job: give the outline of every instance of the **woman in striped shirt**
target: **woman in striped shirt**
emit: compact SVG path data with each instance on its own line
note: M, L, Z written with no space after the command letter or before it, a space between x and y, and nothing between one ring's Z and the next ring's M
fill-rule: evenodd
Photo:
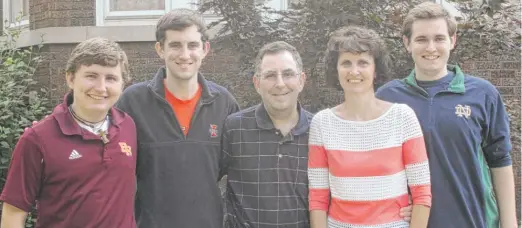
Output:
M333 33L328 44L325 64L328 84L336 86L344 91L344 102L335 107L323 110L316 114L311 122L309 145L309 166L308 173L310 185L309 197L312 228L332 227L345 228L351 227L378 228L426 227L431 204L430 173L422 131L414 111L406 105L390 103L377 99L374 94L374 84L386 76L389 59L383 40L372 30L353 26L342 28ZM404 221L399 215L399 210L408 205L410 193L413 203L411 223Z

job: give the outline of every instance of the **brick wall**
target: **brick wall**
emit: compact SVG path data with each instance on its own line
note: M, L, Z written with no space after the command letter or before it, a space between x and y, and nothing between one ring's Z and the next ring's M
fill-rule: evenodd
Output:
M95 25L95 0L91 0L87 1L83 0L80 1L76 0L30 0L30 29L36 29L50 27L59 27L82 26L90 26Z
M520 82L521 76L520 53L514 53L501 56L488 55L482 58L464 62L461 66L465 71L488 80L494 84L505 97L516 97L520 98L521 94L520 87L521 86Z

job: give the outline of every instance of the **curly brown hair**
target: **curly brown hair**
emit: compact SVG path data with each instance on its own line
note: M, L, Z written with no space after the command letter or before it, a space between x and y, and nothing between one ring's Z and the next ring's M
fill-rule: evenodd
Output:
M126 84L132 80L129 73L129 66L127 56L126 54L116 42L109 40L105 38L97 37L83 41L74 48L66 65L66 73L70 73L73 77L76 72L82 65L87 66L95 64L103 66L107 66L114 67L120 64L123 80Z
M340 54L344 52L357 53L361 53L366 52L372 56L376 65L376 78L374 83L379 84L388 81L388 72L390 61L389 54L383 39L373 30L357 26L345 26L347 27L342 27L332 33L328 42L325 57L325 63L326 83L330 86L342 90L339 81L337 67Z

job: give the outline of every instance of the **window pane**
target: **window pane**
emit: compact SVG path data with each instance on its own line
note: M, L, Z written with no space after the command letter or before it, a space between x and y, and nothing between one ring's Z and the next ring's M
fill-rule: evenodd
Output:
M28 16L29 14L29 0L23 0L23 14L24 16Z
M110 11L130 11L151 10L164 10L165 8L165 0L110 0Z
M21 0L23 1L17 0L11 0L10 3L10 17L9 19L12 24L18 20L24 20L28 19L29 4L29 0Z

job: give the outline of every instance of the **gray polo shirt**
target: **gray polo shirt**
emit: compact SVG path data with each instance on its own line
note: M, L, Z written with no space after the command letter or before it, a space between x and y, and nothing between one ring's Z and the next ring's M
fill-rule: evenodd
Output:
M282 136L281 132L275 128L263 104L261 104L230 115L224 123L222 138L223 156L221 166L221 175L227 175L225 227L243 227L262 228L289 227L302 228L309 227L308 202L308 180L307 173L308 151L308 132L311 119L313 115L299 106L299 122L286 136Z

